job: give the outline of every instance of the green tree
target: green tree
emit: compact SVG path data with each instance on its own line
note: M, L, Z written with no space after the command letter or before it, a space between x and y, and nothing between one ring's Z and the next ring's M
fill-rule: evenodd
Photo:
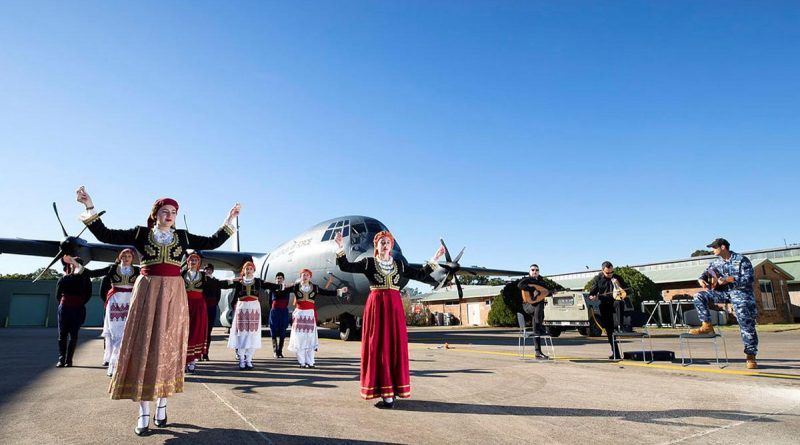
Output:
M517 326L517 321L516 312L523 312L521 291L517 286L521 279L517 279L506 284L499 295L493 299L492 304L487 321L491 326ZM546 288L554 292L565 289L561 285L546 277L543 277Z
M639 309L641 301L652 300L662 300L661 294L655 283L644 274L630 266L616 267L613 271L624 280L628 287L626 291L634 307ZM589 291L591 287L592 280L589 280L584 287L584 290Z
M18 273L10 274L4 274L0 275L0 279L13 280L33 280L45 269L42 267L31 273L25 274ZM53 269L48 269L42 276L39 280L57 280L63 277L63 273L58 272Z
M704 256L711 255L714 253L712 251L701 249L699 249L695 251L689 256L694 257Z

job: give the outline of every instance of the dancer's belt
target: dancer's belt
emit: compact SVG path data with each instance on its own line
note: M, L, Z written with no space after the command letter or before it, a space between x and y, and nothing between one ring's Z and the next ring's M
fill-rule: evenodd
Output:
M315 303L312 301L297 301L296 306L297 309L304 310L314 310L315 308Z
M192 300L199 299L204 299L204 297L202 291L187 291L187 295L188 299Z
M258 301L258 298L254 296L245 296L247 297L242 297L238 298L238 301L247 302L254 301Z
M160 264L148 265L141 268L141 276L179 276L181 275L179 266L162 263Z
M62 294L60 301L60 305L72 307L83 306L85 302L84 298L77 296L68 295Z
M287 309L288 307L289 300L288 299L285 299L281 300L274 300L271 305L272 309Z

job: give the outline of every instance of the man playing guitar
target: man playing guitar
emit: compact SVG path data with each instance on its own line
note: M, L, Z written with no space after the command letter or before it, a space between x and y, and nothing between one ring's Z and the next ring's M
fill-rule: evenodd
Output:
M532 328L535 335L545 335L543 324L544 312L544 300L550 292L545 286L545 283L539 272L539 266L533 263L530 267L529 276L521 280L518 284L518 288L521 290L523 302L523 310L527 313L532 315ZM537 359L549 359L541 350L541 339L534 336L535 355Z

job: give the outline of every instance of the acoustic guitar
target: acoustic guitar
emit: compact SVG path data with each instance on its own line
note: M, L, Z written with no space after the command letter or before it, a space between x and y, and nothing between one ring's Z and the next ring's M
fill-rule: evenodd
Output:
M719 275L716 270L709 266L705 273L709 287L713 290L726 285L731 284L735 282L735 277L729 276L724 277Z
M521 289L522 297L524 302L530 304L535 304L539 303L545 299L549 295L550 291L546 288L540 285L530 283L526 286L530 289Z

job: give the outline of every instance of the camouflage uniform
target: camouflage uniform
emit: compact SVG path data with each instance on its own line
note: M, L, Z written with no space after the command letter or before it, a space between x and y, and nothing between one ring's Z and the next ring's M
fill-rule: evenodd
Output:
M757 355L758 345L758 339L756 328L757 308L753 291L754 275L752 264L748 258L732 251L731 256L727 261L720 257L715 258L711 263L707 271L699 278L708 282L709 278L709 271L713 270L718 276L723 277L731 276L735 277L735 282L719 287L715 290L707 289L696 294L693 301L701 321L710 321L711 317L708 306L712 304L724 303L733 305L735 315L739 325L745 354Z

